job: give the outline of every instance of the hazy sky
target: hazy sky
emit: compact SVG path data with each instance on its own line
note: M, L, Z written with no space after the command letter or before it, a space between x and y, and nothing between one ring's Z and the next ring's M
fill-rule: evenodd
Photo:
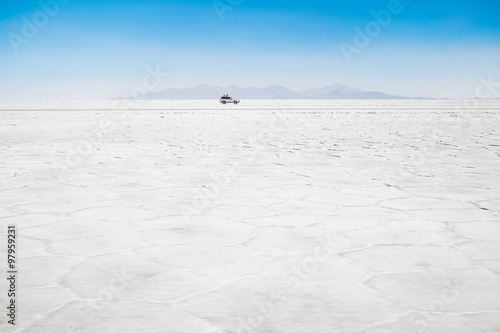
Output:
M443 97L473 97L480 82L479 77L490 78L498 84L489 90L481 89L483 96L500 97L500 0L461 0L439 1L420 0L382 1L377 0L313 1L272 0L134 1L121 0L97 1L63 0L35 1L18 0L11 1L0 0L0 99L92 99L110 98L130 93L145 83L148 89L157 90L172 87L186 87L200 84L254 86L282 85L294 89L318 88L340 82L357 88L408 96ZM161 71L157 85L148 75L148 68Z

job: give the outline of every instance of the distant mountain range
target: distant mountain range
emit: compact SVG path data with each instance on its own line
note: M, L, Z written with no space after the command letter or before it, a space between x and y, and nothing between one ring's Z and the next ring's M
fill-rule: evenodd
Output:
M335 84L324 88L316 89L310 89L302 91L294 91L282 86L273 85L265 88L231 86L227 87L211 86L204 84L195 87L179 89L174 88L161 91L148 93L137 97L143 99L212 99L217 98L226 93L233 97L240 99L424 99L419 97L408 97L389 95L382 92L372 91L366 91L346 86L342 84Z

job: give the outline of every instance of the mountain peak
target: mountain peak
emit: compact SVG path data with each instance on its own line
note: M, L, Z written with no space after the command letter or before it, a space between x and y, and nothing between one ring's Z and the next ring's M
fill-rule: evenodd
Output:
M141 96L141 98L148 99L215 99L219 98L222 93L227 93L232 96L239 99L410 99L407 97L395 96L375 91L366 91L344 85L345 84L337 83L326 87L317 89L309 89L302 91L295 91L279 85L271 85L264 88L248 87L244 88L233 85L226 87L211 86L207 84L201 84L197 86L183 89L169 89L157 92L149 93Z

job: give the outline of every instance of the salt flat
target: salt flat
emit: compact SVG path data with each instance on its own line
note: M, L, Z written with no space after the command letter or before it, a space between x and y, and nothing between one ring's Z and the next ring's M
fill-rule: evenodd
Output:
M215 101L51 102L0 102L0 209L2 262L5 257L6 225L17 224L19 235L18 323L15 327L7 324L2 311L0 331L31 333L94 332L287 332L399 333L404 332L500 332L500 101L423 101L244 101L239 105L222 106ZM3 298L6 281L2 279L0 288Z

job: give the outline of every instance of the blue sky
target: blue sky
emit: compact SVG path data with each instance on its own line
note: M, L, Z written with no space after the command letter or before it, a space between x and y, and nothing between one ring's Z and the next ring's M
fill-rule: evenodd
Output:
M372 12L388 11L393 0L334 1L250 0L157 1L84 1L74 0L10 1L0 0L0 99L106 99L130 93L148 74L147 68L158 68L169 74L154 89L192 86L201 84L255 86L283 85L293 89L319 88L336 83L343 83L358 88L408 96L443 97L472 97L482 77L491 76L495 82L500 82L500 0L461 0L447 1L399 0L398 9L384 25L378 24ZM376 29L367 45L355 44L356 27L365 32L368 25ZM357 51L346 58L341 45L356 47ZM491 92L491 97L500 97L500 86ZM216 7L225 9L221 17ZM33 24L35 33L26 27Z

